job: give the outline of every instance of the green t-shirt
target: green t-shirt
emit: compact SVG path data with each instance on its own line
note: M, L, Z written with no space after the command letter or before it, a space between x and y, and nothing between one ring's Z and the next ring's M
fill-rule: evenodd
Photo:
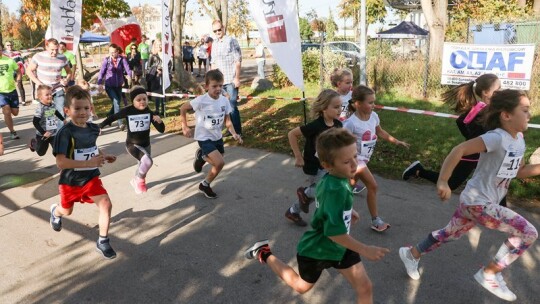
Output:
M298 254L302 256L320 260L324 260L339 261L343 258L346 248L332 241L329 237L338 235L349 234L352 217L353 193L348 179L326 174L320 181L316 188L316 198L315 200L316 208L311 221L312 230L305 232L300 241L297 247Z
M67 59L69 63L70 68L74 68L72 67L76 65L76 59L75 55L71 52L69 51L65 51L63 54ZM62 77L66 77L67 75L67 71L66 73L65 69L62 69L61 75Z
M144 43L140 43L138 46L138 51L139 51L141 55L141 59L145 60L149 59L150 51L150 47L148 44Z
M125 50L125 54L127 55L130 54L131 50L131 46L133 45L137 45L134 43L130 43L126 46Z
M10 93L16 90L16 85L14 75L18 70L19 68L16 62L12 59L8 57L4 56L3 57L0 52L0 93Z

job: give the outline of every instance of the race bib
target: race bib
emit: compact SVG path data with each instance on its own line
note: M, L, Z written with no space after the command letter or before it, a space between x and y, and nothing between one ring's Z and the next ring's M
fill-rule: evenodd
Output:
M99 147L95 146L93 147L82 149L75 149L74 152L74 159L78 161L86 161L99 154L98 148ZM76 168L73 170L78 171L85 171L97 169L97 167L93 167L91 168Z
M129 115L128 118L129 128L131 132L136 132L145 131L149 130L150 126L150 115L148 112L147 114L133 115Z
M371 140L367 141L361 141L360 144L360 156L364 159L370 159L371 156L374 150L376 144L376 140Z
M224 117L225 117L224 113L208 113L204 115L204 127L209 130L221 130L224 121Z
M497 177L502 178L512 178L516 177L518 170L519 170L521 161L523 157L523 153L506 151L506 153L502 163L497 173Z
M55 116L49 116L47 117L46 118L46 123L45 127L46 131L52 131L57 129L58 128L58 124L57 120Z

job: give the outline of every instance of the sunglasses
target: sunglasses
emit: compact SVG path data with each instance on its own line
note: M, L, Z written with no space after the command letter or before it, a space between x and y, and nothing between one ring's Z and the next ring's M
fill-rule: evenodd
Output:
M220 29L213 30L214 33L221 32L222 31L221 27Z

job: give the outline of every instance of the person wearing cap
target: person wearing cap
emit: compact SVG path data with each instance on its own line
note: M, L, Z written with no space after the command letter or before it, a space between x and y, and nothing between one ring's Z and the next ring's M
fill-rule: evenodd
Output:
M154 126L158 132L163 133L166 128L160 116L154 114L148 107L148 97L145 88L141 86L134 86L129 93L132 104L122 109L117 113L106 118L99 126L101 128L108 125L114 121L120 119L127 119L127 129L126 148L129 154L133 156L138 162L138 168L135 175L129 182L138 195L147 191L145 179L147 174L153 163L151 155L150 136L150 123Z

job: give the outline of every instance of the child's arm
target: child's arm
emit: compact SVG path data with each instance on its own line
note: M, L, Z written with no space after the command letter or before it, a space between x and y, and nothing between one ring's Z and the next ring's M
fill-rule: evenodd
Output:
M519 170L516 177L519 178L523 178L540 175L540 164L529 164L525 165L522 165Z
M165 125L160 116L158 115L153 115L152 118L152 123L158 132L163 133L164 133L165 129Z
M377 136L382 138L387 141L394 144L403 146L407 148L409 148L410 145L408 143L399 140L390 135L389 133L382 129L382 128L379 124L376 128L376 132Z
M103 155L103 157L108 163L112 163L116 161L116 156L111 154L105 154L103 150L99 149L99 154L102 155Z
M464 155L469 155L483 152L487 149L483 140L480 136L475 138L464 142L453 148L446 158L442 166L437 183L437 188L440 199L444 201L449 199L451 195L451 190L448 185L448 180L456 166Z
M103 121L99 124L100 129L102 129L106 126L119 119L123 119L126 118L126 108L123 108L118 112L114 114L109 116Z
M193 137L193 135L191 129L188 127L187 122L187 112L193 109L190 103L191 102L187 102L183 104L180 109L180 115L182 119L182 131L184 135L185 136L189 138Z
M331 236L329 238L336 243L351 250L356 252L369 260L376 261L381 260L386 254L390 252L390 250L386 248L363 244L352 237L348 234L341 234L343 235Z
M241 145L243 142L243 141L240 135L236 133L236 132L230 118L230 114L227 114L225 117L225 124L230 133L232 134L234 139L237 140Z
M289 143L294 154L295 158L295 166L298 167L303 167L304 165L304 160L298 144L299 139L302 135L302 133L300 129L300 127L295 127L297 128L292 129L288 134Z
M41 117L34 116L32 121L35 128L43 137L47 131L43 129L40 124L41 118Z

